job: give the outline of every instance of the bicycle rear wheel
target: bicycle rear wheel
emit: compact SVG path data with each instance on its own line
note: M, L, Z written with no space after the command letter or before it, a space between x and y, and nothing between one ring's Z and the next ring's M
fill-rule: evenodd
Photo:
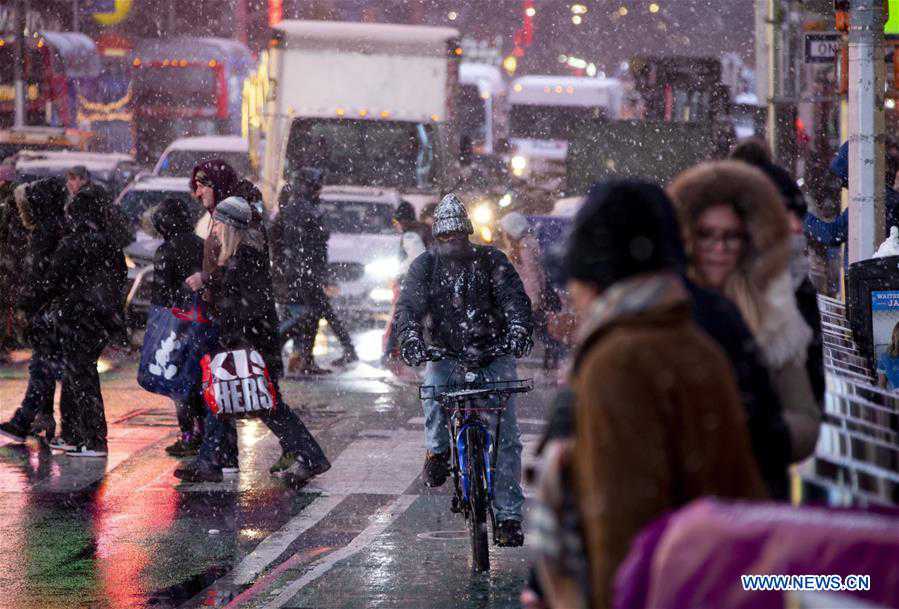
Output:
M480 572L488 571L490 566L489 561L487 525L488 511L488 500L486 466L484 458L484 436L483 431L475 427L470 427L466 432L466 465L469 489L469 502L468 523L470 535L472 554L472 564L473 570Z

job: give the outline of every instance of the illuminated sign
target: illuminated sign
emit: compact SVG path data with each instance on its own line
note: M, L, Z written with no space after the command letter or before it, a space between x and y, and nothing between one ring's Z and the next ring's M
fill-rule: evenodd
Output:
M15 101L15 89L13 85L0 85L0 102L8 102ZM36 101L39 97L40 94L38 85L32 84L27 87L27 97L29 101Z
M93 12L93 19L102 25L107 26L115 25L121 22L127 17L130 12L132 4L132 0L114 0L114 10L107 12ZM112 4L105 2L101 4Z
M885 34L890 34L899 35L899 0L888 0L888 19L884 29Z
M283 20L283 0L268 0L268 10L269 26L275 26Z

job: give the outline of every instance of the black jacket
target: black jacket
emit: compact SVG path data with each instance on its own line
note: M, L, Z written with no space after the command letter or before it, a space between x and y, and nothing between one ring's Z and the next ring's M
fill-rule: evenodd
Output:
M472 257L464 262L451 262L444 260L433 251L424 252L413 262L403 281L400 297L396 305L396 326L401 345L412 333L424 338L424 320L428 316L430 340L436 346L458 352L468 348L484 350L499 344L509 326L518 325L531 332L533 328L531 304L518 274L504 253L494 247L474 245Z
M43 324L52 334L55 345L65 355L78 356L86 352L99 351L110 339L122 331L124 311L124 290L126 275L124 255L106 229L106 209L102 201L86 193L79 193L69 205L68 215L69 223L67 233L50 259L42 282L37 285L31 297L30 309L40 312L38 325Z
M277 302L288 304L300 304L305 303L309 293L320 289L327 281L328 243L329 233L314 202L290 199L279 211L268 232L272 263L272 278Z
M154 306L189 308L193 305L193 297L189 289L184 284L187 277L202 270L204 241L191 231L175 235L160 245L155 254L151 301Z
M224 347L252 347L262 355L273 378L280 378L283 372L277 328L278 322L272 288L269 260L265 252L247 245L241 245L223 268L216 304L221 333L221 342Z
M36 295L50 289L48 271L53 261L54 254L65 232L64 209L68 196L64 180L60 178L47 178L28 184L25 198L18 202L18 211L23 225L30 231L26 265L27 270L20 297L20 304L29 317L35 314L41 301Z
M714 292L686 282L694 304L694 318L698 325L723 348L734 369L738 386L747 413L751 444L763 478L772 497L776 499L789 499L787 468L790 462L791 448L789 431L782 417L782 406L772 385L767 370L761 360L758 348L752 335L736 306L726 298Z

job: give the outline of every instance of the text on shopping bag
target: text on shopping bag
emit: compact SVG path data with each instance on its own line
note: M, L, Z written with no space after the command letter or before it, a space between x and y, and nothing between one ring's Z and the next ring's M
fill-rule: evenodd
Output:
M203 377L204 399L211 411L217 415L250 416L272 410L275 406L275 391L263 358L257 351L250 349L238 349L205 356L203 360Z

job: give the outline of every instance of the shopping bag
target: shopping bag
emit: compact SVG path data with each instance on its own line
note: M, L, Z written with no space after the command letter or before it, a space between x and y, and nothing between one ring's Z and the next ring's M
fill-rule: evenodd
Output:
M149 310L137 379L140 386L150 392L167 396L176 401L184 401L195 391L201 380L201 359L216 341L216 327L207 320L201 306L198 302L191 310L185 310L154 306Z
M206 354L201 361L202 370L203 398L211 412L216 416L238 418L255 417L268 412L276 407L276 392L266 365L259 352L251 348L239 348Z

